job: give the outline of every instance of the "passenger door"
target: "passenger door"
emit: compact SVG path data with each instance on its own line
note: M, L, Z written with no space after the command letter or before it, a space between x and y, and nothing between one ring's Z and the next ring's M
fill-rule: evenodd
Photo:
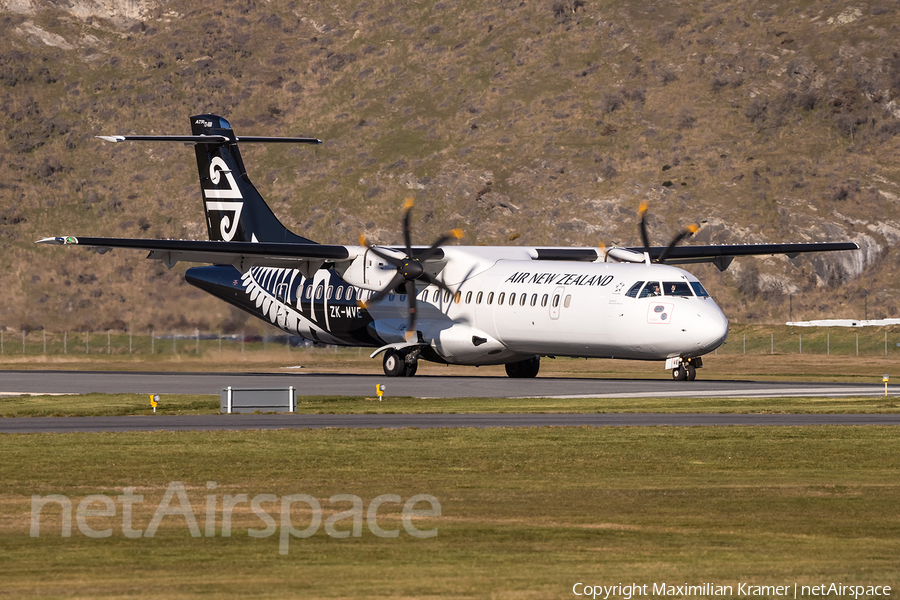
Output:
M550 299L550 317L553 321L559 319L560 311L563 300L565 289L562 285L555 288L555 289Z

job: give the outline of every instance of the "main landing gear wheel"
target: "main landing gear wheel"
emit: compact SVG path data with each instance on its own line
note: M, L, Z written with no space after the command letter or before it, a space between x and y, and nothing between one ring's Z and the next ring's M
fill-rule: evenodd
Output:
M390 349L385 352L383 360L383 369L386 376L391 377L402 377L407 376L407 367L405 357L394 349Z
M505 366L507 375L511 378L533 378L537 376L540 366L540 357L534 357L526 360L505 364Z
M391 377L411 377L415 375L417 371L418 363L417 353L411 352L399 352L393 349L390 349L385 352L383 360L383 369L386 376Z
M418 365L418 360L414 359L410 365L409 363L409 359L407 359L406 373L405 376L408 377L412 377L416 374Z

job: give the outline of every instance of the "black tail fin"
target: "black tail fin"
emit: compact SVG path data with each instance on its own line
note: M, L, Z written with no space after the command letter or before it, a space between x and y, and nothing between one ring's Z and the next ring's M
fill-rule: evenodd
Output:
M227 119L214 115L200 115L191 117L192 136L216 136L215 141L207 142L196 142L195 149L210 240L251 242L314 243L289 231L277 218L249 179L238 148L238 142L295 142L316 143L320 141L306 138L237 138Z

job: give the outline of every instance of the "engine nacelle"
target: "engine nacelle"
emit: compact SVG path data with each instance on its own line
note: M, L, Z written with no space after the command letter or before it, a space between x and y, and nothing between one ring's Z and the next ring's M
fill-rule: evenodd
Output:
M359 255L351 261L335 265L335 269L344 281L354 286L364 289L375 291L380 290L388 284L396 273L396 269L381 258L364 248L360 248ZM392 252L389 248L383 248L384 252Z
M441 324L439 329L433 329L425 332L426 339L430 340L431 346L438 355L448 362L458 364L497 364L505 362L509 354L502 343L483 331L458 323L448 328L446 324Z
M645 254L618 247L613 247L606 251L607 256L619 262L640 263L644 262L648 259Z

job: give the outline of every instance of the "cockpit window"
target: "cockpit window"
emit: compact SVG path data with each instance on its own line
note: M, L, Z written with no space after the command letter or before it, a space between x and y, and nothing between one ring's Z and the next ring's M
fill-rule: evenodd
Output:
M626 297L636 298L639 290L644 283L643 281L639 281L632 286L626 293Z
M709 295L707 291L703 287L701 283L698 281L696 282L690 282L690 284L693 289L695 293L698 297L708 297Z
M691 289L687 282L683 281L677 282L663 282L663 291L666 296L692 296Z
M654 297L662 295L660 284L661 283L653 281L654 282L648 282L640 293L639 298Z

